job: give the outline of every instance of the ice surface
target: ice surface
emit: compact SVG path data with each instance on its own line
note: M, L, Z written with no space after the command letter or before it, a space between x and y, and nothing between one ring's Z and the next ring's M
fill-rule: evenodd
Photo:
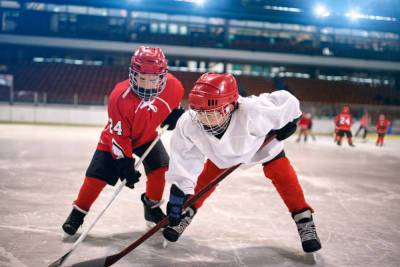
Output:
M295 225L270 181L264 177L260 166L238 170L225 180L198 213L192 223L179 242L162 249L162 239L159 233L120 261L114 266L230 266L400 266L400 139L389 139L383 148L374 147L373 140L365 144L356 141L356 148L334 145L331 137L318 137L317 142L297 144L293 139L286 141L286 152L297 171L307 199L316 211L315 219L323 248L317 255L317 263L303 253ZM68 215L73 201L83 180L83 176L96 145L101 128L12 125L0 124L0 266L45 266L66 253L76 238L64 240L61 225ZM126 247L146 231L140 195L144 189L145 182L143 178L135 190L125 188L84 242L69 259L69 264L114 254ZM85 222L87 227L112 194L114 188L108 186L93 207ZM163 140L168 142L168 135Z

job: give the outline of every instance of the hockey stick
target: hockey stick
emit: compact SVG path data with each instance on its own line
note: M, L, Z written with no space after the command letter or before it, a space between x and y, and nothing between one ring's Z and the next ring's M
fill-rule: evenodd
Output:
M78 263L71 265L71 267L107 267L112 265L118 261L133 250L140 245L154 234L160 229L168 225L168 217L166 217L156 225L134 242L119 253L105 257L86 261ZM192 197L187 200L184 205L183 209L187 208L193 204L213 187L219 183L235 170L242 164L240 163L227 169L213 180L205 187ZM260 149L264 147L272 141L276 136L276 134L272 134L267 136L265 140Z
M108 202L95 219L89 227L81 235L75 242L72 247L68 252L58 259L49 265L49 267L59 267L63 265L68 258L72 253L79 245L85 239L89 232L95 225L118 195L126 184L126 179L124 179L119 185ZM163 134L168 128L168 124L162 128L157 128L158 135L152 142L149 147L148 147L135 165L134 167L136 171L139 166L147 156L152 149L159 140Z

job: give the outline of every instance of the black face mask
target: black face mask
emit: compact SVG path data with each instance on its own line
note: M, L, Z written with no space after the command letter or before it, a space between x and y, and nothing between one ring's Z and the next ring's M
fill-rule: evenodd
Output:
M132 88L132 89L139 97L145 101L148 101L157 96L158 96L159 92L159 90L155 89L147 89L133 85Z

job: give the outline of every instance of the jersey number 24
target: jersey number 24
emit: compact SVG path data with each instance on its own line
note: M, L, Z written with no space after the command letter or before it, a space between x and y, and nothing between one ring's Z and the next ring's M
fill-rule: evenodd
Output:
M117 134L118 135L122 135L122 125L121 121L119 121L114 125L113 126L113 122L111 118L109 118L109 130L112 135L115 131Z

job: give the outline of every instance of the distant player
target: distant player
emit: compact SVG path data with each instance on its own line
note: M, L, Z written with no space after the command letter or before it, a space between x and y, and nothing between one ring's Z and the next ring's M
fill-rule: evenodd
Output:
M336 140L335 138L336 144L340 146L342 143L343 136L346 135L348 142L349 146L355 147L352 140L352 136L351 127L353 124L353 119L351 113L350 115L350 110L349 106L344 106L341 113L337 115L335 119L336 131Z
M184 93L181 83L172 75L167 72L167 61L161 49L154 47L142 47L136 50L131 59L129 79L118 83L110 94L108 106L108 121L102 133L94 155L86 172L86 176L76 199L73 204L73 209L62 227L67 234L74 235L83 222L86 214L104 187L108 184L113 186L117 183L118 178L127 180L126 187L134 188L135 183L139 181L140 173L134 169L134 160L132 153L141 156L157 135L156 128L161 124L168 124L170 129L174 128L177 120L184 111L179 106ZM147 178L146 193L142 195L141 199L144 205L145 215L145 221L157 223L166 216L159 207L165 184L165 173L168 167L169 157L161 141L158 142L143 162Z
M304 252L313 252L319 250L321 246L312 217L313 210L305 199L296 174L283 149L283 140L295 133L297 121L301 114L298 100L288 92L282 90L269 94L244 98L239 96L235 78L229 74L220 74L206 73L197 80L189 95L190 110L182 115L173 134L171 141L171 156L169 169L166 175L167 181L171 183L170 198L167 207L167 212L170 217L169 225L163 232L165 238L172 242L176 241L190 223L198 210L215 189L215 187L193 205L182 213L182 206L186 199L195 192L199 192L225 169L240 163L249 164L262 164L265 176L270 179L288 208L297 226ZM266 137L270 132L274 132L278 135L273 141L264 147L260 148ZM244 189L247 180L243 179Z
M313 141L316 141L316 138L312 130L313 126L313 116L309 113L307 113L308 117L309 117L308 130L308 134L312 137Z
M365 142L368 132L368 125L370 121L370 120L369 116L367 112L361 117L360 121L360 125L357 131L356 132L355 136L357 137L362 130L363 132L363 133L362 137Z
M388 119L386 119L384 114L380 114L379 117L376 127L378 137L376 142L376 146L383 146L384 140L384 138L391 123Z
M311 122L310 115L307 113L303 113L299 121L298 122L299 131L297 140L295 141L299 142L301 141L301 137L304 136L304 142L307 142L309 133L309 127Z

